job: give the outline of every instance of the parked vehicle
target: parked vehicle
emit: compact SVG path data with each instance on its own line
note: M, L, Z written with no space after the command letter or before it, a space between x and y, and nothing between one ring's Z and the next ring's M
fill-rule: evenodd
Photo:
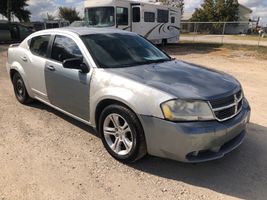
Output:
M245 135L246 126L250 118L250 108L239 82L232 76L192 64L173 59L147 40L137 34L116 29L79 28L67 27L69 28L46 30L34 33L18 45L11 45L8 51L7 69L13 84L16 97L20 103L27 104L36 99L70 116L95 128L100 134L103 143L108 152L115 158L124 162L133 162L147 154L187 162L200 162L220 158L240 145Z
M59 28L66 27L70 25L69 21L63 20L48 20L44 22L44 28L46 29Z
M180 33L181 9L179 8L152 3L146 3L128 0L86 0L85 3L85 17L86 21L89 21L89 26L102 27L112 27L121 29L126 30L137 33L145 37L156 44L176 43L179 39Z
M70 26L71 27L90 27L89 22L85 21L75 21L71 23Z
M33 29L36 31L44 30L45 28L45 23L44 22L36 21L34 22L32 22Z
M26 38L29 35L33 32L30 27L25 26L19 23L0 22L0 42L19 42Z
M266 38L267 32L267 28L261 28L259 31L260 36L264 38L265 36Z

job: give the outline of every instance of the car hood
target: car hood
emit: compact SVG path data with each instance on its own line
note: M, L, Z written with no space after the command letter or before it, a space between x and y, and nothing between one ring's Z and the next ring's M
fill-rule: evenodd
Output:
M238 81L230 75L193 64L180 61L171 61L158 64L152 64L133 67L122 68L108 69L107 70L118 75L138 82L165 92L174 96L174 97L188 99L194 99L211 100L230 95L240 90L240 85Z

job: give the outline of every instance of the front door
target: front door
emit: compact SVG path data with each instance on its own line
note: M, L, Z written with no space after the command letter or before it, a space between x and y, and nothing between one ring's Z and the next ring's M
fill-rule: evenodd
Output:
M69 69L63 68L62 62L66 59L74 58L78 57L82 58L83 56L77 44L71 38L64 36L60 35L56 35L52 46L51 57L47 62L45 68L45 72L46 86L49 100L51 104L63 110L84 120L89 121L89 91L90 75L86 73L82 73L78 70L74 69Z

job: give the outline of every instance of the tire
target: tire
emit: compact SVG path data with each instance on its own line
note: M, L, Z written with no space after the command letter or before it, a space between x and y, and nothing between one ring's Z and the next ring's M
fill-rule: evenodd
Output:
M33 102L33 99L29 97L27 90L25 86L25 84L20 74L19 73L15 73L13 76L12 82L13 84L14 91L16 98L20 103L25 105L30 103Z
M111 105L106 107L103 111L100 116L99 125L99 129L103 145L111 156L117 160L124 163L132 163L145 156L147 152L145 138L143 129L136 115L132 111L125 107L120 105Z

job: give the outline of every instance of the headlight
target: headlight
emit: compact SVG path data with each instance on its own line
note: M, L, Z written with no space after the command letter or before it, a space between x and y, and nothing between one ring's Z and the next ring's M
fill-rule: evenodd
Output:
M173 121L199 121L214 120L214 116L208 103L203 101L196 101L176 100L171 100L160 105L163 112L165 119Z

